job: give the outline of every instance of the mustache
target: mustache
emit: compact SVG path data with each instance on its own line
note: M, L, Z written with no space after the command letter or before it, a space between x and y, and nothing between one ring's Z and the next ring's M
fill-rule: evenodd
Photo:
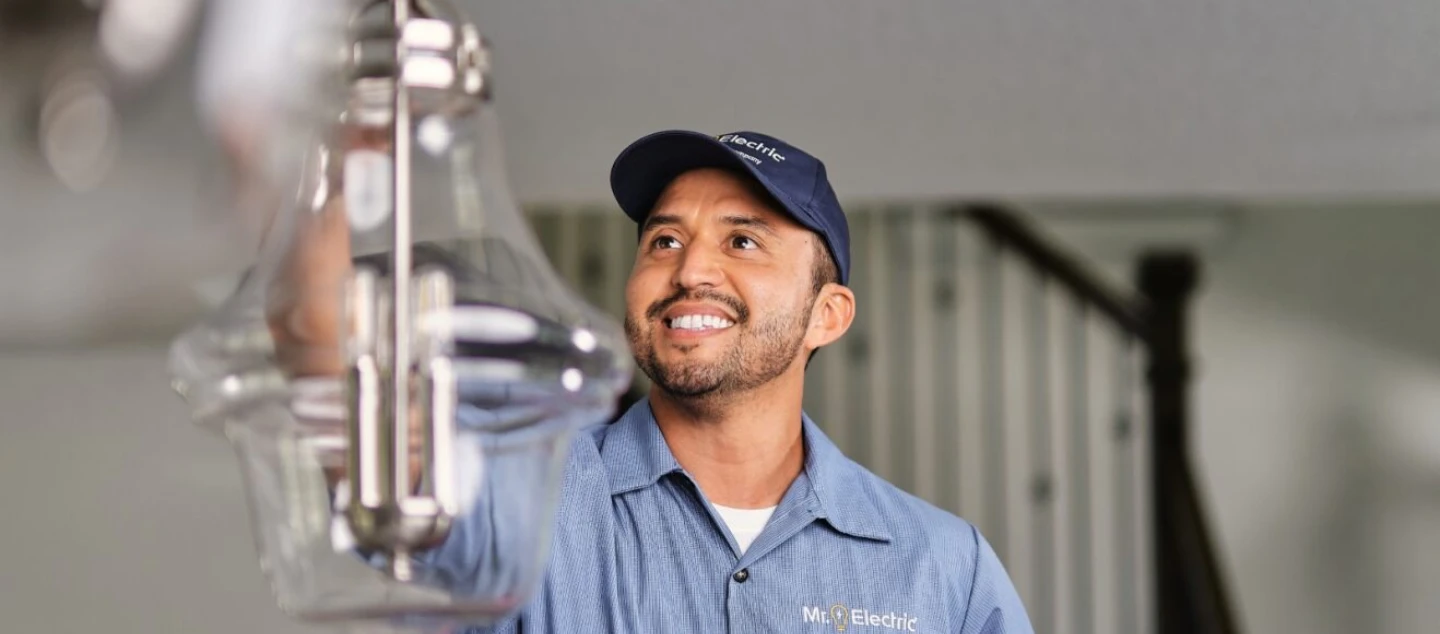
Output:
M724 305L733 311L737 318L738 323L748 322L750 314L747 307L740 299L711 290L697 290L693 291L681 289L674 294L654 303L647 309L646 314L647 319L652 320L658 319L664 312L677 303L688 300L695 301L710 301Z

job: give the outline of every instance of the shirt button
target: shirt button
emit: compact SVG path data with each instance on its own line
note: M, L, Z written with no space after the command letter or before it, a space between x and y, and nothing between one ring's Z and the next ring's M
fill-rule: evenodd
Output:
M733 580L738 583L743 583L747 581L749 577L748 569L742 569L732 575Z

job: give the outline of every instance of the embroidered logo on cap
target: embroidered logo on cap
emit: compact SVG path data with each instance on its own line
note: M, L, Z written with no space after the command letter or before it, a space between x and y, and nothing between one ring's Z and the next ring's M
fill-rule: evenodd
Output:
M727 134L717 137L719 142L743 146L777 162L785 161L785 156L779 152L776 148L766 145L762 142L748 139L736 134ZM735 150L738 154L749 159L753 162L760 163L759 159L747 152Z

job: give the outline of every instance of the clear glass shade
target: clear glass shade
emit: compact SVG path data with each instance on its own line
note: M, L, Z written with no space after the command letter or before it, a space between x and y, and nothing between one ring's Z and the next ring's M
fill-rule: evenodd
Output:
M294 159L272 163L301 167L257 180L246 199L272 201L265 241L255 265L219 311L175 340L171 371L197 422L225 433L240 458L260 561L284 610L307 620L426 625L486 622L521 606L541 580L570 432L608 419L631 378L631 362L620 327L571 293L552 270L507 187L500 141L472 26L424 1L410 8L412 22L397 29L350 29L391 41L427 64L410 65L403 53L396 69L352 63L342 89L304 108L300 120L309 136L273 140L268 152L294 151Z

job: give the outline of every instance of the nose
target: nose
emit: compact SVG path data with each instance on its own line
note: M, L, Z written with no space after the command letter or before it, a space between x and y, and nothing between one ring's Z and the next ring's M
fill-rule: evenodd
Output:
M672 283L678 288L687 289L718 286L723 282L724 275L720 260L722 256L717 250L703 246L691 245L684 249L673 275Z

